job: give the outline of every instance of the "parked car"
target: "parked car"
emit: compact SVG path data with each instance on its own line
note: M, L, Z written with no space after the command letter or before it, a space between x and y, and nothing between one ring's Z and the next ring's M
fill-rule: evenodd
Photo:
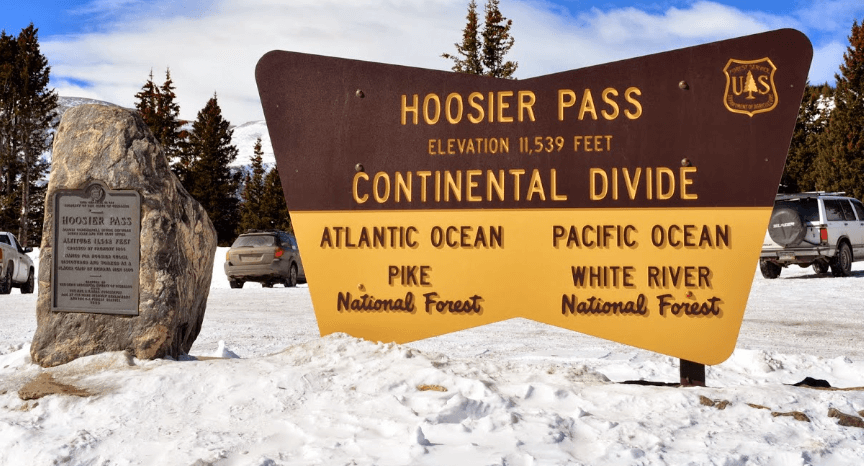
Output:
M268 288L275 284L280 283L287 287L293 287L299 282L306 282L305 274L295 236L285 232L276 230L249 230L237 238L226 255L226 261L224 267L231 288L242 288L245 282L257 282Z
M19 288L22 294L34 293L34 276L35 272L32 260L27 254L33 251L31 247L23 248L12 233L4 232L0 232L0 294L9 294L14 286Z
M840 193L809 192L796 194L778 194L765 237L760 257L760 271L765 278L773 279L779 276L783 268L795 263L801 267L812 266L817 273L826 273L830 269L834 276L850 276L852 262L864 260L864 205L856 199L844 196Z

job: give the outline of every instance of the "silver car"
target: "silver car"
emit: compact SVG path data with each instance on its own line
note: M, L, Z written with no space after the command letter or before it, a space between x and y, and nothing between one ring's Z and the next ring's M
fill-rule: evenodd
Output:
M299 282L305 282L306 278L295 237L288 233L276 230L250 230L238 237L232 245L227 254L224 269L231 288L242 288L245 282L257 282L268 288L276 284L282 284L287 287L294 287Z
M774 279L779 276L783 267L793 264L803 267L812 266L817 273L826 273L830 269L834 276L850 276L852 262L864 260L864 205L856 199L844 196L840 193L808 192L795 194L778 194L760 254L760 270L764 278Z

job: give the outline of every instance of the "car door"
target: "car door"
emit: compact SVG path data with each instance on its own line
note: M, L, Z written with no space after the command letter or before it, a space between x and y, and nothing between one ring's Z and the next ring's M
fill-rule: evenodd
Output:
M850 202L857 218L857 222L850 222L853 226L852 230L856 230L856 234L850 231L850 240L853 244L853 255L855 260L864 260L864 204L855 199L851 199Z
M11 241L11 245L15 250L11 253L18 256L13 258L13 266L14 270L13 275L13 281L19 283L24 282L28 277L29 269L28 265L24 259L25 253L15 237L12 235L7 235Z
M298 245L294 236L290 235L286 235L289 243L291 247L293 253L298 267L298 277L302 277L305 278L305 273L300 254Z

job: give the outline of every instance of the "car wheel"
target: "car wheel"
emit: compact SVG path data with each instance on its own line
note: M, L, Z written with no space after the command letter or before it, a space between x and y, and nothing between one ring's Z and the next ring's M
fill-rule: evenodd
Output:
M799 214L793 209L784 207L773 210L768 228L769 237L776 243L781 246L786 247L795 246L801 243L806 234L807 228L803 223Z
M836 277L842 277L851 275L852 253L847 243L841 243L837 253L831 264L831 268L832 274Z
M272 288L273 286L273 282L271 281L265 281L267 282L263 282L262 285L263 288Z
M10 262L7 267L4 277L0 278L0 294L10 294L12 287L12 263Z
M20 290L22 294L32 294L34 290L34 270L31 268L29 272L28 278L26 282L21 286Z
M289 272L289 276L285 280L285 287L295 287L297 284L297 279L298 275L297 266L293 263Z
M759 265L760 271L763 277L767 279L774 279L780 276L782 270L781 266L773 262L765 260L760 260Z
M818 260L813 262L812 267L814 271L818 274L824 274L828 272L829 270L829 265L826 261L820 260Z
M229 280L229 284L232 289L238 289L243 288L244 282L240 280Z

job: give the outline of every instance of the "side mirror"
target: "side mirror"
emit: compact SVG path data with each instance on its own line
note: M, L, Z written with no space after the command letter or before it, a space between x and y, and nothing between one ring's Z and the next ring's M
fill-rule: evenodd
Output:
M29 247L24 248L25 253L29 253L33 251L33 248L28 246Z

